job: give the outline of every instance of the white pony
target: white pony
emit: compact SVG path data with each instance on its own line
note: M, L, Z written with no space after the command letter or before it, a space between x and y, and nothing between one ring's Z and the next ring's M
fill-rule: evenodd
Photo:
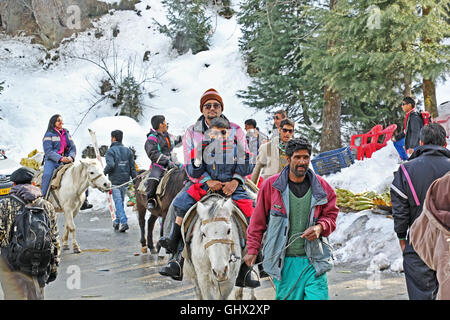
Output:
M85 159L75 163L69 168L65 172L62 177L59 188L49 192L48 200L52 203L57 212L64 212L65 220L65 226L62 238L62 247L65 251L69 249L68 240L70 232L72 236L73 253L80 253L81 251L76 239L75 234L76 229L74 219L83 203L86 197L85 192L89 186L93 187L105 192L111 188L111 184L107 177L103 174L103 170L101 165L97 159Z
M184 266L185 273L193 282L196 290L197 298L201 300L208 300L227 299L233 290L242 260L242 253L240 234L238 225L235 220L233 211L237 210L231 199L226 199L218 195L212 195L202 203L203 200L197 202L196 207L198 218L194 223L192 228L193 232L190 244L186 252ZM239 288L236 292L236 299L242 299L243 288ZM252 288L252 297L254 297L253 292Z

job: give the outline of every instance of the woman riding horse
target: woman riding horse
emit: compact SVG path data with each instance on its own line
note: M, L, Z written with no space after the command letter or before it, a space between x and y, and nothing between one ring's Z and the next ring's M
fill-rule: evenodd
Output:
M43 139L43 148L45 153L44 158L44 171L42 177L41 189L44 198L47 198L47 194L54 170L61 165L73 162L75 160L76 152L76 147L72 138L67 129L63 128L63 120L59 114L55 114L49 119L48 127Z

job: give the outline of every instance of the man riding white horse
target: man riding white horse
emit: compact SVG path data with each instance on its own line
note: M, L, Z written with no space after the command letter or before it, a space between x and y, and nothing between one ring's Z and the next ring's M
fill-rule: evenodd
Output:
M243 177L251 173L254 165L250 163L250 155L244 142L238 140L236 128L232 128L229 121L223 117L215 117L209 121L210 128L207 132L208 137L192 150L189 160L186 165L187 176L197 179L205 175L209 178L205 183L199 182L180 192L174 200L173 204L177 216L169 238L161 238L160 244L170 252L175 254L175 260L170 261L168 265L161 270L160 274L171 277L176 280L181 280L183 260L181 256L182 243L180 227L184 217L188 210L210 190L226 197L230 197L246 216L250 217L253 210L253 201L243 187L244 182ZM235 284L240 287L247 286L253 288L259 286L259 282L252 279L247 265L243 264ZM218 103L213 100L213 102L205 102L205 107Z

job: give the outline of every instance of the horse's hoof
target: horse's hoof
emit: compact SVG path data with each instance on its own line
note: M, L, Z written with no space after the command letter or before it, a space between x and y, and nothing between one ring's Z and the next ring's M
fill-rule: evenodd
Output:
M78 254L82 252L79 248L74 248L73 251L73 253Z
M152 254L157 254L158 252L158 250L154 247L150 248L151 255Z
M62 248L64 250L70 250L70 249L69 245L63 245Z
M147 253L147 247L146 246L144 247L141 248L141 253Z

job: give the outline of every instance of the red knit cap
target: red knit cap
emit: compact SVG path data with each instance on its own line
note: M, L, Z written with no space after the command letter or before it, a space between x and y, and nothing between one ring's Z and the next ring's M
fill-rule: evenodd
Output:
M200 102L200 109L202 113L203 105L209 100L215 100L219 102L222 106L222 112L224 107L224 106L222 98L216 90L212 88L209 88L202 96Z

